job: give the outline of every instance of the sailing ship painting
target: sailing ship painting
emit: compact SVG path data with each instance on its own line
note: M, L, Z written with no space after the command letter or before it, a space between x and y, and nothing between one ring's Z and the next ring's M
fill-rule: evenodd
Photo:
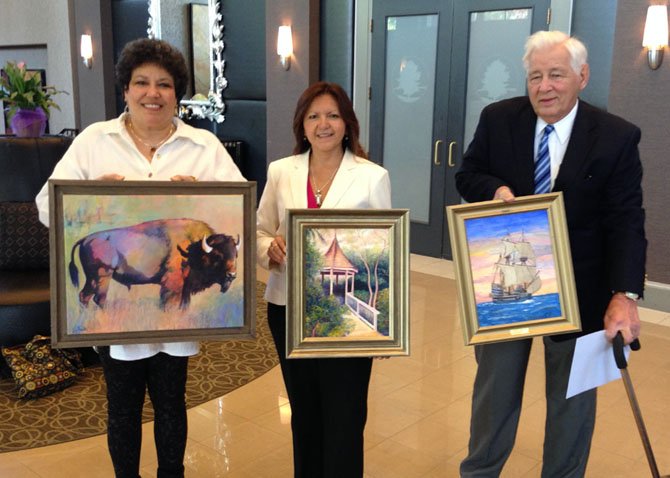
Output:
M493 279L491 285L491 297L494 302L506 302L517 301L529 298L540 289L542 282L537 268L535 255L532 245L525 237L522 230L520 239L516 239L510 235L505 237L501 240L499 255L494 267Z
M546 209L485 217L472 218L465 221L465 225L475 292L477 316L480 327L485 327L551 319L562 315L550 234L549 220Z

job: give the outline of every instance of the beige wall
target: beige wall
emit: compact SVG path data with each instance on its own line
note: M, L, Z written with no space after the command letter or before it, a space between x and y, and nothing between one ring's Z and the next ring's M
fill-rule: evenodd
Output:
M24 46L43 46L47 51L47 82L58 89L67 91L69 95L60 94L54 98L61 110L52 110L50 121L50 131L58 133L62 128L75 128L75 120L73 92L73 65L70 44L70 9L68 0L0 0L0 47L18 49Z

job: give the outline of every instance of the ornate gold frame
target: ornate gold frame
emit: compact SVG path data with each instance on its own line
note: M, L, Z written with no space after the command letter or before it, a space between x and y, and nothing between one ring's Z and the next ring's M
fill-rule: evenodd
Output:
M562 192L515 198L515 202L507 203L498 200L451 206L446 208L455 269L459 303L459 311L465 344L469 345L580 331L581 327ZM477 221L485 225L487 220L495 220L498 231L491 234L490 239L496 239L513 231L504 224L521 219L521 214L534 211L546 212L546 226L543 240L550 242L550 259L555 277L555 287L552 291L552 303L559 312L556 316L546 316L548 308L538 312L542 295L522 299L498 298L498 300L481 300L484 281L483 273L477 274L477 286L475 282L475 269L484 270L475 256L476 243L474 237L469 241L466 229ZM491 292L493 287L495 264L503 255L498 249L489 248L488 262L491 267ZM492 322L499 321L497 325L483 324L485 317ZM518 310L518 320L512 318ZM527 257L525 264L529 264Z
M292 209L287 211L287 302L286 357L291 358L397 356L409 355L409 210ZM306 292L308 281L305 272L307 264L306 253L307 231L318 231L345 230L364 233L375 229L388 230L388 254L388 333L377 334L375 326L371 326L373 337L331 336L306 336L305 329L308 312L306 305ZM356 305L356 300L349 297L344 302Z

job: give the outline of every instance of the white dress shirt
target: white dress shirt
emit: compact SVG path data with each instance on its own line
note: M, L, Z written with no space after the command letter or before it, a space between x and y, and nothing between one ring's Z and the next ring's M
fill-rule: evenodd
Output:
M567 148L578 109L579 101L577 101L575 105L569 113L559 121L553 124L554 128L554 132L548 137L548 145L550 158L551 178L551 189L553 189L554 183L557 176ZM534 151L534 157L537 157L537 153L544 128L548 124L538 116L536 125Z

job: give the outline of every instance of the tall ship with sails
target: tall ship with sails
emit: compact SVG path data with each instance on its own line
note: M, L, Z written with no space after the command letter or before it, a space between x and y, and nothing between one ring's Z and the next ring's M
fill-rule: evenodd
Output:
M501 247L498 259L494 266L494 273L491 285L491 297L494 302L511 302L523 300L530 298L534 292L540 289L542 283L537 269L535 253L530 243L525 238L522 231L520 239L516 240L509 234L501 240Z

